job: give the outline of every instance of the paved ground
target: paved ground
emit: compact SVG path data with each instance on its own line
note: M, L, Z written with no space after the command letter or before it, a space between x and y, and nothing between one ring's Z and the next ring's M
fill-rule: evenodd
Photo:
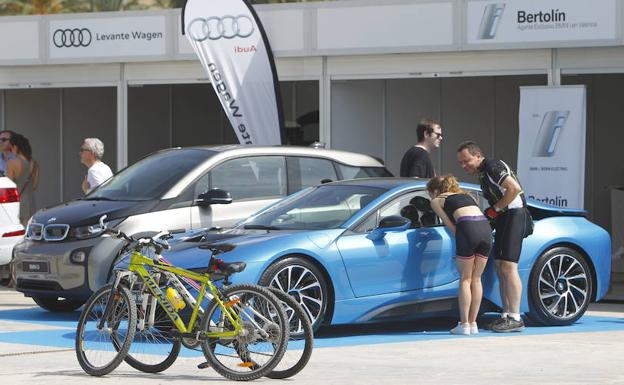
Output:
M391 381L396 384L591 384L624 384L624 368L618 363L624 355L624 304L593 304L589 312L575 326L555 328L530 327L523 333L505 335L483 332L477 337L448 336L446 329L453 320L442 319L408 324L397 324L381 327L336 327L323 330L316 342L317 347L308 366L292 380L299 384L375 384ZM208 381L221 383L228 382L210 369L199 370L195 367L202 360L192 352L186 352L165 374L151 375L138 372L124 364L111 374L103 378L88 377L79 367L73 349L73 334L78 313L60 316L42 312L33 306L32 301L15 292L0 289L0 376L4 384L115 384L204 384ZM264 379L259 382L276 381Z

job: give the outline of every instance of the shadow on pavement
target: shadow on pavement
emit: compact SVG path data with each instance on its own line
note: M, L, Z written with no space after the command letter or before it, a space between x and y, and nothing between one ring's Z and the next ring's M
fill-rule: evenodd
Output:
M122 373L118 371L113 371L113 372L105 376L105 378L116 378L125 383L133 379L145 379L161 383L161 381L198 381L198 374L180 375L173 375L169 373L163 374L165 373L143 373L138 371L131 373ZM82 371L76 370L67 370L63 371L45 371L36 373L36 377L47 377L54 376L80 378L95 378ZM204 379L208 381L229 381L212 370L208 370ZM199 374L202 374L200 370Z
M0 320L9 320L27 322L45 323L50 322L77 322L81 312L77 311L66 313L54 313L38 308L29 308L27 309L22 309L4 310L0 311Z
M457 320L447 317L421 319L410 321L376 323L368 324L335 325L322 327L315 335L316 338L335 338L340 337L388 334L403 334L427 332L430 333L441 332L448 333L448 330L456 324Z

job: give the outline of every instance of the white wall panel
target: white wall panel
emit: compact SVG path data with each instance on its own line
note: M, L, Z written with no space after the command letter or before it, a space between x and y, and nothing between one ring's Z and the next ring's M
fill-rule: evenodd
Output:
M32 18L28 21L0 22L0 36L3 36L0 40L0 63L5 62L9 62L23 60L35 60L39 59L39 20Z
M390 5L379 5L319 8L317 16L317 50L344 50L382 47L389 51L394 47L435 46L453 45L453 5L449 2L439 2L437 3L425 3Z
M0 66L0 87L23 87L27 86L36 87L47 87L55 83L66 83L91 84L117 82L120 78L120 64L92 64L90 65L66 65L44 66L22 66L4 67Z
M382 75L397 75L401 77L418 76L429 76L436 74L443 76L458 76L464 73L507 71L521 72L534 71L544 73L551 65L551 50L543 49L535 50L446 53L423 53L392 55L358 56L340 56L327 58L327 73L333 76Z

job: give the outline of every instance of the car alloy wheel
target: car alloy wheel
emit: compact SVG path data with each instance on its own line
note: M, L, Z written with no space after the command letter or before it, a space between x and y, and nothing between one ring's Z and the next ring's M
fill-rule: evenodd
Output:
M565 325L573 323L581 317L586 310L591 299L592 289L592 278L590 269L584 259L577 251L564 247L549 250L540 257L535 265L530 279L531 303L531 311L529 315L540 323L552 325Z
M312 323L314 330L318 330L322 323L326 315L327 309L327 285L323 275L316 266L304 259L295 257L282 260L277 263L270 266L263 275L260 281L262 285L273 287L288 294L296 300L302 307ZM292 310L287 308L286 314L293 314ZM291 333L303 332L303 330L296 331L292 329Z

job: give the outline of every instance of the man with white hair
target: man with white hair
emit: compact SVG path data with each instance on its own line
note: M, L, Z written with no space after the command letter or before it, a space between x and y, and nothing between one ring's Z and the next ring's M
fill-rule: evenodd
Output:
M86 138L80 148L80 161L89 169L82 183L82 189L85 194L90 192L113 175L110 167L103 162L101 160L104 154L104 145L102 141L97 138Z

